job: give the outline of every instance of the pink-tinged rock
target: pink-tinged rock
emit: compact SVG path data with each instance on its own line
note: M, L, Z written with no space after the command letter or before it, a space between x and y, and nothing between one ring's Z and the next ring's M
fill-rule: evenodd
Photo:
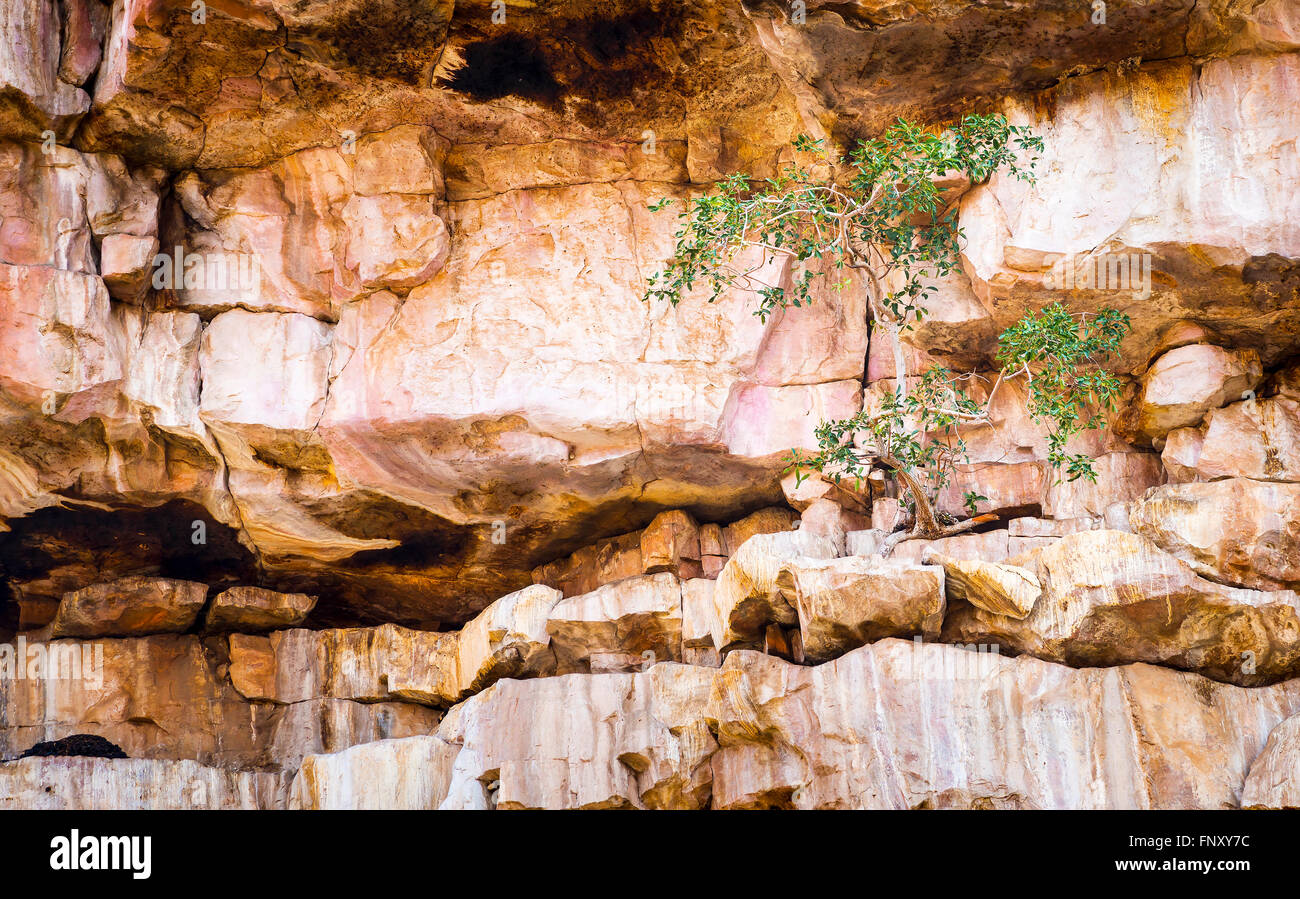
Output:
M60 26L59 7L56 0L15 0L0 9L0 38L7 51L0 58L0 137L41 141L43 130L53 129L61 139L68 139L78 120L89 110L90 98L85 92L60 78Z
M288 433L310 431L317 425L324 409L330 358L330 326L305 315L255 312L236 310L215 317L204 331L200 361L203 372L201 414L206 422L223 432L250 433L260 431L273 438L280 432Z
M406 126L366 136L347 148L319 148L291 154L266 167L222 172L186 173L176 180L176 193L190 224L172 228L162 242L204 259L236 258L241 278L238 291L207 283L175 289L171 301L198 311L220 312L237 307L336 318L344 304L370 291L390 287L409 288L428 280L447 262L450 240L439 206L443 187L439 162L445 144L427 129Z
M63 42L58 75L62 81L75 86L81 86L94 74L101 60L102 44L107 27L109 10L100 0L61 0L63 15Z
M353 174L356 193L363 196L377 196L385 194L427 195L441 199L445 193L442 164L448 149L447 142L429 129L413 125L401 125L384 132L363 135L356 140L354 150L356 156Z
M0 143L0 261L22 265L47 266L94 274L93 244L86 219L83 195L86 181L85 159L73 150L55 146L47 157L38 144Z
M1070 519L1084 517L1102 517L1110 503L1131 501L1141 496L1149 489L1162 483L1164 475L1160 457L1152 453L1109 453L1093 460L1096 481L1090 481L1085 478L1069 481L1056 472L1056 481L1047 489L1043 510L1044 514L1056 519Z
M878 498L873 502L871 516L871 529L887 534L891 533L905 523L906 515L903 504L899 498L886 496Z
M877 528L870 528L846 533L845 554L851 556L869 556L880 555L887 535L885 531Z
M878 336L870 341L866 371L867 385L873 384L878 381L892 381L896 379L897 367L891 340L878 328L873 332ZM905 340L903 346L904 366L908 377L919 376L939 362L934 357Z
M304 594L291 594L250 586L228 588L214 597L205 618L204 627L210 631L240 631L245 633L295 627L303 623L317 602L317 597Z
M819 499L810 504L801 514L799 525L801 531L824 537L831 541L840 555L844 555L847 533L868 529L871 524L870 518L858 512L849 510L830 499Z
M1263 377L1258 354L1251 350L1229 351L1209 344L1195 344L1174 349L1160 356L1144 377L1138 428L1149 438L1160 439L1174 429L1197 426L1209 411L1242 398L1244 392L1255 388Z
M1043 506L1045 487L1044 462L1016 462L1012 463L973 463L957 465L950 482L940 492L937 508L954 516L969 517L970 513L965 501L966 493L972 492L986 498L977 501L976 511L980 514L1021 515L1034 512Z
M1183 483L1197 479L1199 459L1204 445L1204 434L1200 428L1182 428L1170 432L1166 437L1164 447L1161 453L1161 460L1170 483Z
M119 157L103 154L83 154L65 147L30 143L0 143L0 261L23 265L46 266L90 274L117 269L119 264L111 260L109 269L96 269L95 239L119 234L145 238L156 235L160 186L165 173L152 166L129 170ZM110 243L107 254L120 256Z
M902 561L919 562L928 553L939 553L945 556L961 560L974 561L1002 562L1010 557L1008 530L1000 529L977 533L969 533L931 540L909 540L898 543L890 557Z
M154 258L160 248L156 237L147 236L143 237L127 234L111 234L103 238L100 249L100 271L106 286L113 298L126 302L137 303L141 301L149 288Z
M101 736L120 746L133 759L193 759L203 764L234 768L283 766L293 769L304 754L339 750L359 742L433 731L441 717L438 711L410 703L368 702L316 698L286 706L246 701L228 680L221 646L189 635L158 635L135 638L53 641L41 645L47 661L56 657L66 666L70 654L80 654L81 674L55 677L5 677L0 686L0 752L9 757L39 742L81 733ZM0 667L13 662L8 644L0 653Z
M421 196L385 194L381 196L357 196L352 198L342 211L343 226L348 236L347 265L358 273L362 287L370 289L407 288L423 283L445 264L450 249L450 238L445 224L436 214L433 199Z
M205 603L208 589L207 584L163 578L129 577L106 583L93 585L64 595L50 631L53 637L134 636L184 632L192 627Z
M1200 448L1192 467L1200 479L1209 480L1227 477L1243 477L1266 481L1300 481L1300 401L1283 396L1236 403L1211 412L1206 418Z
M121 360L113 343L109 296L100 278L47 267L0 265L0 295L5 313L0 318L0 356L7 360L0 374L0 384L33 405L40 405L45 390L60 394L77 394L122 378Z
M823 498L830 499L849 510L869 514L871 505L870 488L865 482L859 491L854 481L847 480L837 483L831 478L815 471L804 471L800 481L799 472L791 471L782 475L781 484L787 503L801 513L815 502Z
M1226 583L1263 590L1300 588L1300 484L1270 483L1241 478L1231 478L1212 482L1169 485L1154 490L1135 503L1130 518L1134 532L1153 540L1159 547L1190 564L1201 575Z
M680 660L683 634L682 584L673 573L664 572L626 579L605 585L590 593L565 599L551 609L546 625L560 673L594 670L597 656L616 656L624 660L624 665L639 668L644 664Z
M75 757L31 758L0 765L0 808L93 811L214 809L243 810L284 808L289 781L288 772L244 771L202 765L192 760L114 759Z
M1037 657L1074 666L1116 665L1142 661L1190 670L1218 680L1251 687L1292 678L1300 669L1300 595L1290 590L1261 591L1228 587L1198 576L1188 564L1165 552L1143 536L1115 531L1096 530L1071 534L1037 553L1029 567L1043 589L1028 615L1020 619L974 607L955 609L944 622L944 642L994 642Z
M780 309L771 316L757 360L754 377L763 386L810 385L850 379L861 379L863 375L863 358L869 348L865 280L855 272L837 271L826 265L823 276L815 280L810 287L811 303L805 306ZM789 290L793 280L787 269L780 283ZM847 286L837 292L828 285L847 280Z
M723 438L731 452L739 456L760 457L787 455L792 449L817 450L815 431L822 422L850 417L860 409L861 391L858 381L847 380L815 385L774 388L755 385L738 385L728 402L723 427Z
M1293 716L1278 724L1270 733L1265 747L1251 766L1242 791L1241 808L1300 809L1300 780L1297 776L1297 768L1300 764L1300 716Z

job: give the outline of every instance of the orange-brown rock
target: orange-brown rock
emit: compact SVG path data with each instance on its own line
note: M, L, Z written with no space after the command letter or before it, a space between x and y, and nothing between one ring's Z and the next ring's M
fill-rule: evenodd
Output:
M132 577L90 586L64 595L51 627L51 637L140 636L150 634L185 632L193 626L205 604L208 588L206 584L165 578Z
M304 594L287 594L256 587L243 586L226 589L213 598L204 621L205 630L250 632L289 628L302 624L315 605L318 598Z

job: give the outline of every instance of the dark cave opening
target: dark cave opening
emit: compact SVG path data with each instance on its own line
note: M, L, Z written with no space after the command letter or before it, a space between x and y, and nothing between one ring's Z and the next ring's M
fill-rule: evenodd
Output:
M204 582L217 587L258 582L257 560L237 539L237 531L215 520L202 506L183 500L174 500L154 508L128 508L112 510L85 507L41 509L9 523L12 530L0 534L0 577L8 588L0 599L0 629L12 629L43 626L64 592L130 575L156 576Z

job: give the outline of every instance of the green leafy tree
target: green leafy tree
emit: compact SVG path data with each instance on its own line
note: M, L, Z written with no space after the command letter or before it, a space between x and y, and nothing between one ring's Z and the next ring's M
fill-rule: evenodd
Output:
M956 223L956 200L945 203L943 187L963 177L977 184L999 171L1030 182L1043 140L999 115L972 115L940 134L901 120L879 138L858 142L845 158L827 150L823 141L801 136L794 143L797 161L763 181L736 173L719 182L713 192L685 201L672 260L651 278L644 298L678 304L687 294L704 287L710 303L729 290L751 291L759 298L755 312L763 321L779 309L809 305L819 278L841 291L853 284L845 269L862 272L875 335L890 341L895 372L895 390L879 406L843 420L823 422L817 430L818 451L810 456L793 449L789 463L802 479L810 469L861 483L874 466L894 474L906 494L912 523L889 537L886 553L901 539L942 536L968 529L989 518L975 516L979 494L965 494L971 518L961 522L936 512L937 495L967 456L963 430L990 426L990 405L1005 381L1022 378L1028 383L1029 413L1048 428L1049 462L1071 480L1096 477L1089 458L1067 452L1068 439L1081 431L1102 426L1101 410L1112 406L1121 389L1117 377L1100 366L1129 329L1126 316L1108 309L1092 316L1073 315L1057 303L1027 317L1000 335L997 361L1001 368L983 400L972 398L970 386L982 376L935 367L909 380L901 336L929 313L925 304L936 289L932 282L958 268L962 234ZM674 202L666 198L649 207L658 212ZM779 284L768 280L774 270L783 273Z

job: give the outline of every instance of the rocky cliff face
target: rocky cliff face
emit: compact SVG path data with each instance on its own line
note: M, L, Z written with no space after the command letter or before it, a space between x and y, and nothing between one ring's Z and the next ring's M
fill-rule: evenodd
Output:
M1290 0L1154 0L912 3L402 0L3 0L0 20L0 757L0 805L24 807L1219 807L1296 805L1290 774L1300 693L1300 8ZM799 132L844 144L904 116L937 123L969 110L998 110L1046 139L1036 184L998 176L958 192L962 269L939 283L930 316L906 338L909 374L936 362L991 372L997 334L1028 311L1060 299L1079 311L1115 306L1133 319L1118 365L1127 385L1121 409L1075 449L1097 458L1097 482L1059 483L1021 393L1004 390L940 505L958 514L967 488L996 519L978 532L879 551L898 509L897 489L882 481L861 492L781 478L786 451L812 445L815 425L879 401L896 374L856 283L760 323L744 293L662 307L641 300L646 280L671 254L675 221L647 204L696 194L734 170L772 174ZM36 744L81 733L107 737L130 758L17 757Z

